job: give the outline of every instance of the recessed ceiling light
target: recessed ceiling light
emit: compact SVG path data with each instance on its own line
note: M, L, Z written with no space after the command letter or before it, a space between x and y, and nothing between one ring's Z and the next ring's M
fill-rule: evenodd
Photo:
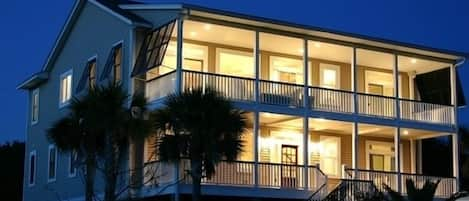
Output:
M205 30L211 30L212 26L211 24L205 24L204 27Z
M413 64L417 63L417 59L413 58L411 60L412 65Z
M318 42L315 42L314 45L316 48L320 48L321 46L322 45Z
M304 53L304 51L301 47L300 49L298 49L299 54L300 53Z
M190 36L194 37L197 36L197 32L191 31L190 34Z
M409 133L409 131L408 130L404 130L403 133L403 135L408 135Z

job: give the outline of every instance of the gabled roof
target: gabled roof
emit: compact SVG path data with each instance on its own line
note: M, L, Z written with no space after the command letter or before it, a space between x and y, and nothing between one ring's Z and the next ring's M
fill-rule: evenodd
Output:
M130 12L124 10L120 8L114 3L112 3L107 0L76 0L71 13L69 15L66 22L62 28L61 32L57 38L55 42L54 46L52 50L49 54L43 67L41 71L35 74L29 79L22 83L17 86L17 89L29 89L36 86L36 84L41 83L46 80L41 80L41 82L36 82L37 77L36 75L51 72L53 62L59 54L64 45L67 38L86 3L88 2L93 4L121 20L131 26L144 27L152 27L152 24L144 19ZM136 2L125 0L122 2L136 4ZM47 81L47 76L43 76Z

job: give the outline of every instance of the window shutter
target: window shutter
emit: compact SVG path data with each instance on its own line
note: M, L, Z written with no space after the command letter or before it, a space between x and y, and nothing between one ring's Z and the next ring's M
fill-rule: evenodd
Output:
M145 73L149 70L156 67L160 66L162 64L167 48L169 42L171 38L171 35L175 26L176 19L156 29L147 35L141 48L138 55L137 60L132 72L132 76L136 76Z

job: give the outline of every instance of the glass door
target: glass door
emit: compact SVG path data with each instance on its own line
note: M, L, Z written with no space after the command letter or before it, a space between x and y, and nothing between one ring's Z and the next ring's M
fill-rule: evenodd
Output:
M294 188L297 186L297 182L298 172L296 168L297 168L298 160L298 148L297 146L289 145L282 145L281 150L281 164L282 162L281 171L281 186L284 187L290 188Z

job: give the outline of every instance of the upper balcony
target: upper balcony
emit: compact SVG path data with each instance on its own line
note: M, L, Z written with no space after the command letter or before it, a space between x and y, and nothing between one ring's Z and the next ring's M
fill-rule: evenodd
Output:
M151 61L153 57L161 57L161 65L153 66L146 74L146 95L152 101L162 98L179 87L183 90L190 90L199 87L211 87L221 92L228 98L236 102L261 104L278 107L305 109L311 112L329 114L357 116L371 119L396 120L412 124L417 123L452 128L455 123L454 105L455 99L455 73L453 64L416 55L400 55L384 50L373 50L362 47L351 47L329 42L300 38L195 21L185 20L181 32L184 36L178 37L177 27L173 31L164 54L148 54L146 59ZM182 77L181 82L177 82L178 75L176 70L178 54L181 54ZM147 38L150 42L152 37L158 39L158 30ZM182 50L177 48L178 38L182 40Z

